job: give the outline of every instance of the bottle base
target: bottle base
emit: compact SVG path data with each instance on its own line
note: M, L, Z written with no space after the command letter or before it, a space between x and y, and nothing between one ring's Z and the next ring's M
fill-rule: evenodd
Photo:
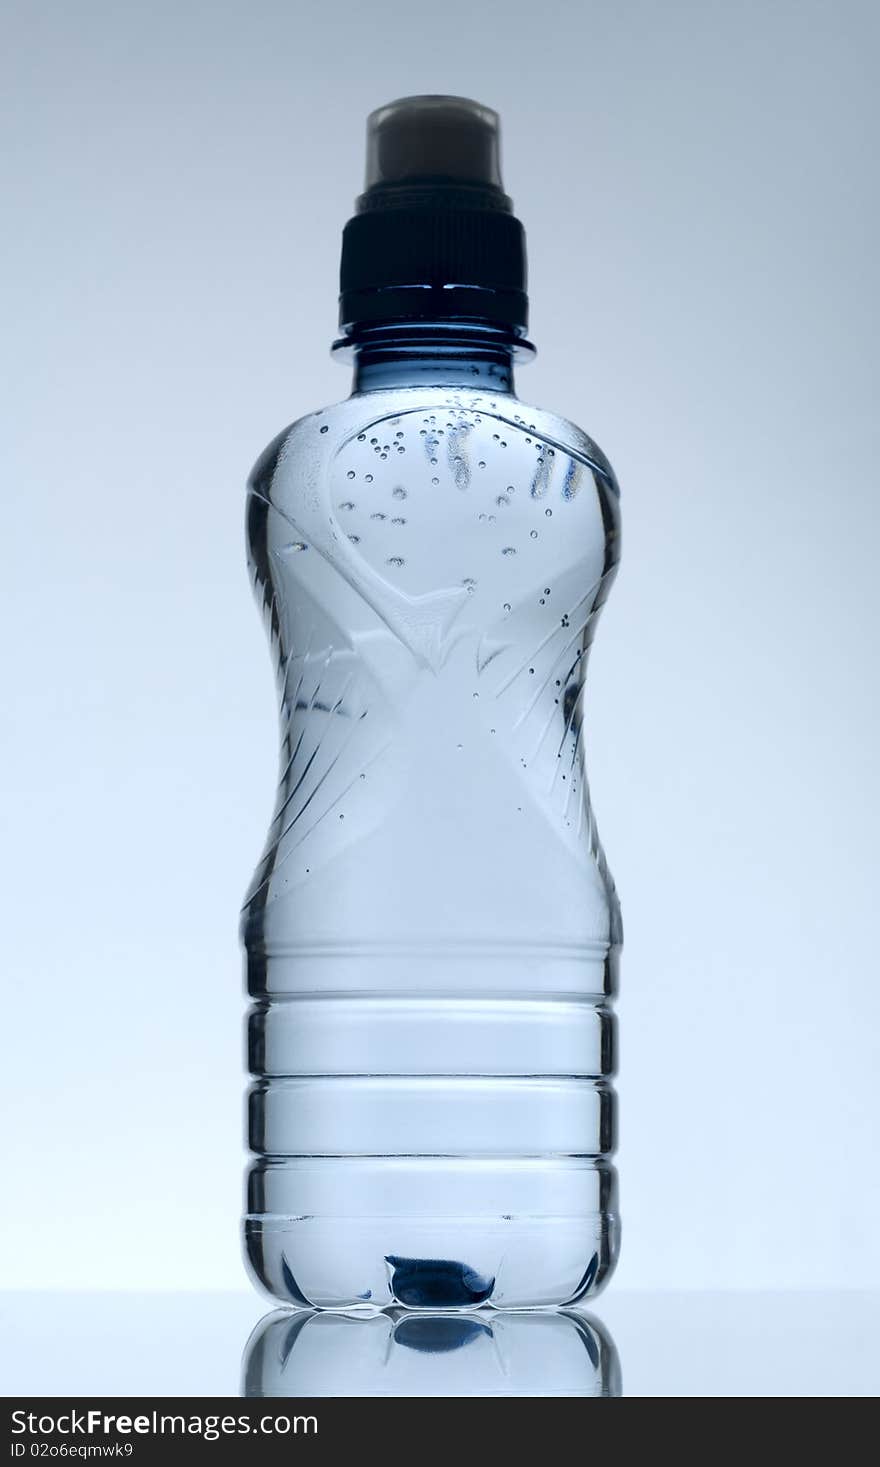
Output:
M599 1293L616 1265L619 1248L619 1219L606 1213L580 1217L443 1218L428 1222L424 1217L246 1217L244 1225L245 1257L253 1280L272 1297L286 1304L319 1309L382 1308L393 1306L411 1310L522 1309L569 1305Z

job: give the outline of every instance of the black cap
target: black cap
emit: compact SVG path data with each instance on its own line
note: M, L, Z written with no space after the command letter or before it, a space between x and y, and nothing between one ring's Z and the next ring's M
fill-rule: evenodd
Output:
M444 96L402 98L372 112L367 121L367 164L365 190L344 230L340 276L340 326L351 335L361 323L394 320L488 319L520 335L527 325L525 234L500 183L499 116L491 109L468 99Z

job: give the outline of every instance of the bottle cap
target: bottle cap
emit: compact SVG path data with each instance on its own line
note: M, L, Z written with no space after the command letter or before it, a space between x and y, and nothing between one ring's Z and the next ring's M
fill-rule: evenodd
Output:
M367 118L367 156L365 189L419 179L448 184L463 183L501 190L499 146L499 119L496 111L468 99L443 96L422 96L398 100L377 109Z
M492 109L468 99L443 95L402 98L377 109L368 118L365 190L344 230L340 280L340 326L351 337L360 325L382 321L488 320L520 337L527 326L525 234L503 189L500 169L498 116Z

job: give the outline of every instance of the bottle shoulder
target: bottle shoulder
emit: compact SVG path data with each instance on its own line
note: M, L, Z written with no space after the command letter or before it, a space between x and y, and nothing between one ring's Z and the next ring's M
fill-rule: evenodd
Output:
M586 431L570 420L508 394L495 395L449 387L417 387L370 391L355 395L299 417L275 436L259 456L249 476L249 488L270 484L281 461L296 458L298 468L310 463L323 469L351 441L361 441L380 464L401 459L415 447L432 458L431 450L465 442L471 459L479 452L481 442L496 457L515 440L519 448L533 449L537 463L543 452L552 458L558 453L589 468L616 497L620 489L606 454Z

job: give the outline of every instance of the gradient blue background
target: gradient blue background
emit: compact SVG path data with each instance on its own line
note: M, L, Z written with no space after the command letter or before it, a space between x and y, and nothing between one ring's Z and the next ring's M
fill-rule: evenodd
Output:
M473 3L121 3L52 0L3 7L2 90L4 512L2 781L4 944L4 1191L0 1284L7 1287L236 1288L242 1281L237 1235L241 1166L241 998L235 917L268 824L276 766L275 691L242 560L242 482L255 455L285 422L348 391L345 372L331 362L339 232L360 186L365 112L400 93L441 90L476 96L502 113L506 184L529 231L536 364L520 375L522 395L581 421L612 457L624 489L624 565L594 648L588 728L595 807L624 905L621 1109L622 1287L794 1288L880 1286L878 1163L877 704L878 5L852 0Z

